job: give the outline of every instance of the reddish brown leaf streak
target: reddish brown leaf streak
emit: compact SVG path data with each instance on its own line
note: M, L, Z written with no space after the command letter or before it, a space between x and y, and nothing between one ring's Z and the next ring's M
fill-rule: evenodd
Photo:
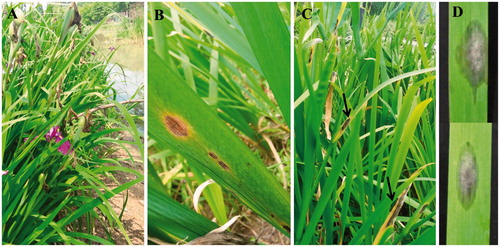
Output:
M180 137L184 137L188 136L189 132L188 128L186 123L178 117L170 115L165 115L164 119L165 127L166 125L168 131L175 136Z
M223 161L220 159L219 158L216 154L210 151L209 150L208 154L211 158L215 160L223 169L228 170L230 169L228 165Z
M219 160L218 163L220 166L226 170L229 170L229 166L224 162L221 160Z
M287 225L282 225L282 226L286 231L290 232L290 227Z
M342 130L345 130L350 122L350 118L348 118L343 124L341 127Z
M210 157L217 160L218 158L218 157L215 153L211 152L208 153Z

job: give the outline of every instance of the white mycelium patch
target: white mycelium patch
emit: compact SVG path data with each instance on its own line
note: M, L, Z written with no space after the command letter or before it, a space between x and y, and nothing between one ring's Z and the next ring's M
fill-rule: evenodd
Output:
M485 82L487 71L487 66L488 44L486 34L480 22L474 20L468 24L461 46L461 52L457 53L459 61L461 65L463 73L466 75L474 92L474 100L476 97L476 92L481 83Z
M478 169L476 161L476 157L472 147L468 141L462 149L460 156L459 163L458 176L459 198L463 205L465 209L469 209L473 203L475 196L477 188L478 178Z

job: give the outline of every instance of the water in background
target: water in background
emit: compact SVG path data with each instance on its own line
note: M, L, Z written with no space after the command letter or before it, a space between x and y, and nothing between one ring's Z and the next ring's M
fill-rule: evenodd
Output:
M116 100L120 102L132 99L144 99L144 92L143 88L144 82L144 71L133 71L115 64L109 64L106 69L110 71L108 78L111 83L113 83L112 87L117 91ZM130 113L136 115L140 116L144 116L144 104L140 102L137 106L130 110ZM143 121L136 123L139 132L144 132L144 125ZM136 91L140 89L139 93Z

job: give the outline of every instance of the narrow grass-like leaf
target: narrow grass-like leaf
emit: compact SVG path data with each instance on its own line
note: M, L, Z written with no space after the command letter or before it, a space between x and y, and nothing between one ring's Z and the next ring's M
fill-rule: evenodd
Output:
M290 61L290 51L289 47L290 41L290 35L285 22L282 17L279 9L277 3L238 3L236 2L231 4L242 27L263 73L271 88L287 123L290 125Z
M149 237L164 239L172 238L176 241L190 241L197 237L202 236L214 229L218 227L218 225L214 223L174 200L165 192L162 185L153 178L150 181L148 197L148 221L157 223L159 224L148 224ZM167 227L159 227L161 226L169 226Z

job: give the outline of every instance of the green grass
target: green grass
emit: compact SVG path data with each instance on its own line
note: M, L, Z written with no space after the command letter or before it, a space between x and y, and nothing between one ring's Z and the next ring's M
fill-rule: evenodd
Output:
M83 28L81 34L76 26L65 26L72 19L72 12L68 11L63 15L55 5L50 5L45 13L39 8L29 8L24 14L24 18L13 21L9 19L3 19L2 62L3 69L2 100L2 170L8 170L10 174L2 176L2 244L114 244L116 240L111 235L111 231L118 230L121 239L132 243L121 221L121 214L114 211L109 199L143 180L143 175L133 169L122 167L120 159L113 159L109 156L113 151L109 144L116 144L127 150L123 144L130 143L138 146L142 150L140 135L133 121L140 118L127 113L135 104L122 105L115 101L116 95L107 80L106 66L110 56L100 56L89 44L92 37L106 19L93 29ZM64 139L59 142L49 141L44 137L54 126L59 126ZM114 177L117 172L125 172L132 180L122 184L118 183ZM73 151L67 155L57 150L65 141L69 141ZM119 132L129 132L135 141L127 142L116 138ZM94 235L95 226L100 224L107 235L102 238ZM117 186L113 189L103 183L105 179L115 181ZM96 111L91 110L110 103L116 107ZM6 10L21 5L5 5ZM128 160L134 161L131 155Z
M148 72L149 84L149 108L150 168L148 177L162 181L151 186L192 209L194 190L203 182L211 178L217 183L209 186L203 191L200 215L210 219L215 218L217 225L222 225L231 217L238 214L246 217L246 207L251 210L286 235L290 233L290 194L285 188L289 187L289 165L290 80L289 23L283 16L289 15L289 5L272 3L150 3ZM202 235L211 230L209 226L194 236L187 228L179 221L174 228L156 223L165 218L155 212L179 210L190 215L180 206L150 203L148 229L152 229L150 237L172 243ZM163 9L165 17L164 21L153 21L154 9ZM261 38L261 33L270 33L266 40ZM149 200L161 200L158 196ZM271 61L268 54L274 54Z
M436 40L434 18L431 5L427 3L387 3L380 13L372 13L367 9L360 23L360 3L299 3L295 6L298 12L308 7L315 10L311 20L305 20L298 13L295 19L295 153L295 244L403 244L416 243L435 244L436 205L435 200L435 74L435 55L433 47ZM385 195L389 192L386 180L390 180L395 196L394 202ZM344 113L343 93L347 100L347 107L352 108L349 118ZM402 203L396 203L401 195Z

